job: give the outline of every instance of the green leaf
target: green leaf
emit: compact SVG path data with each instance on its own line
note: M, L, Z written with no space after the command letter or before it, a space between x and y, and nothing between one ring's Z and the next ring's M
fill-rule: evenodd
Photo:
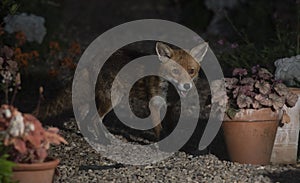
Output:
M17 4L13 4L10 8L10 10L9 10L11 14L15 14L17 11L19 7L19 5Z
M228 118L233 119L235 116L239 111L238 109L230 108L226 111L226 114L230 117Z
M16 164L6 159L10 156L7 154L5 154L0 157L0 182L6 183L10 183L12 182L11 178L13 171L12 169L15 165Z

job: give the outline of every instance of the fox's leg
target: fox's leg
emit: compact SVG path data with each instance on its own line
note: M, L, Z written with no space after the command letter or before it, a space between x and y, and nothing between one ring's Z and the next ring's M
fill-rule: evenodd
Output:
M103 120L108 113L117 105L119 104L122 99L124 95L122 92L121 88L118 88L118 87L113 91L98 87L99 88L96 93L96 101L98 113L100 119L95 118L97 115L93 118L92 123L93 123L92 126L94 129L96 133L96 136L101 138L104 135L100 132L99 128L103 128ZM102 130L101 130L102 132L104 131ZM101 124L98 123L100 122Z
M150 101L149 103L149 107L151 114L150 116L152 120L153 125L155 125L154 130L157 140L161 139L160 138L160 134L162 129L161 122L161 110L166 104L164 98L160 96L154 96Z

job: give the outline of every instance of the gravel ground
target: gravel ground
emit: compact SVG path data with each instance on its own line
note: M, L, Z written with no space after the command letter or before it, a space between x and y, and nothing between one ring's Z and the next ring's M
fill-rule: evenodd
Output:
M77 128L75 120L71 119L64 123L64 128L60 131L70 144L52 147L51 156L58 157L61 161L55 177L55 183L64 182L72 182L76 183L87 182L171 182L300 182L300 164L296 165L286 165L282 166L276 165L261 166L249 165L244 165L223 160L220 160L213 154L194 156L184 152L177 152L170 157L160 162L146 165L123 165L115 162L103 157L92 148L89 145L82 137Z

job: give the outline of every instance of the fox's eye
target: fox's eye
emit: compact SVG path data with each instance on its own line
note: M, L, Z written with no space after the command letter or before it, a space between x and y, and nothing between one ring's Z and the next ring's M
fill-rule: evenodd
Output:
M173 74L178 75L179 74L179 70L177 69L173 69L172 72Z
M196 69L189 69L188 72L190 74L194 74L195 70Z

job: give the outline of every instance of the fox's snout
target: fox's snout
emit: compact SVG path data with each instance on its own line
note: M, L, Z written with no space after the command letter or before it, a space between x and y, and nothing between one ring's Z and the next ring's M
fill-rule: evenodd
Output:
M190 90L191 90L193 86L191 82L187 82L189 83L181 83L177 85L177 90L181 97L186 97L186 96Z
M192 87L192 83L190 82L188 83L180 84L178 85L178 89L185 91L189 91Z

